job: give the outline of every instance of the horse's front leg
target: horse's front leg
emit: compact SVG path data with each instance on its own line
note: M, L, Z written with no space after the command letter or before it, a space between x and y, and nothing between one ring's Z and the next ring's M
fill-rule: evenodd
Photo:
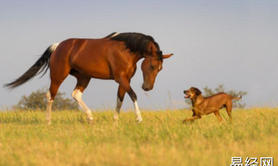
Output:
M141 114L137 101L137 97L135 93L131 87L130 85L130 81L124 77L122 77L119 82L120 86L123 87L123 88L129 95L134 104L135 111L136 117L136 119L138 123L142 122L143 119L142 118Z
M141 114L137 101L137 97L135 93L131 87L129 91L128 92L128 93L134 104L135 111L136 117L136 119L138 123L142 122L143 118L142 120Z
M123 87L119 85L117 95L117 103L116 108L114 114L114 119L116 122L119 118L120 111L124 97L126 92Z

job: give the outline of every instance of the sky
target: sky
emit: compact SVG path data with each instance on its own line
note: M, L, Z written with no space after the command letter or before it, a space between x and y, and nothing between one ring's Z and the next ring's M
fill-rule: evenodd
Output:
M206 86L214 88L223 83L227 90L248 91L248 95L243 98L248 107L278 107L278 0L237 0L227 1L223 0L215 1L200 0L162 1L143 0L139 1L123 1L65 0L59 1L55 0L42 1L36 0L10 0L1 2L0 9L0 95L0 109L5 109L17 103L23 95L28 95L33 91L42 88L48 88L50 83L49 72L42 78L37 77L25 84L13 90L6 89L2 85L13 80L25 72L39 57L49 45L72 37L101 38L113 32L139 32L153 36L164 53L174 53L174 56L164 61L163 70L159 73L153 91L145 92L140 88L143 81L140 65L142 61L137 62L137 71L130 84L137 94L139 106L144 109L185 108L183 90L193 86L201 89ZM113 109L116 103L117 83L111 80L102 80L92 79L83 96L84 101L93 109ZM75 77L69 76L60 87L60 92L65 92L69 98L76 83ZM123 108L132 108L132 102L126 94Z

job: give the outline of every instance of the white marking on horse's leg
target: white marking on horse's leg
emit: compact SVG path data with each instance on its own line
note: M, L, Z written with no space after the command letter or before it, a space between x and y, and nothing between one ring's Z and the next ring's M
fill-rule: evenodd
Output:
M82 98L82 94L83 94L79 89L75 89L72 94L72 96L78 103L81 108L87 115L88 120L91 121L93 120L92 114L90 108L88 108L88 106L83 102Z
M122 101L118 98L120 97L117 97L117 104L114 114L114 120L118 120L119 118L120 110L122 105Z
M136 99L134 102L135 112L137 118L136 119L139 123L142 122L143 119L142 119L140 110L138 106Z
M51 95L49 90L46 95L47 99L47 107L46 112L47 110L46 115L46 119L49 126L51 123L51 113L53 101L51 98Z

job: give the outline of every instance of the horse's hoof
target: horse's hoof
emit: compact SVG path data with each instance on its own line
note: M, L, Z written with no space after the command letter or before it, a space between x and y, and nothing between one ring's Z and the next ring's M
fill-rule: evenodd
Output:
M143 119L142 118L138 118L136 119L137 123L142 123Z
M89 125L93 125L94 121L93 123L93 120L89 120L88 123Z
M88 118L87 120L89 125L93 125L93 118Z
M114 116L113 122L115 126L118 126L119 122L119 118L115 118Z
M119 117L118 116L114 116L113 119L115 121L119 121Z
M115 126L113 127L118 127L119 125L119 120L114 120L113 125Z

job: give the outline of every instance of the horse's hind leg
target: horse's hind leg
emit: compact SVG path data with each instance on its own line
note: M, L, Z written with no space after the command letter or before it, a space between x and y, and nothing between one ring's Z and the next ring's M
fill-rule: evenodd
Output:
M58 91L59 87L64 80L69 74L70 70L70 67L67 62L66 64L64 61L59 61L56 59L55 58L60 57L56 55L60 55L54 53L51 58L53 58L55 59L50 60L50 74L51 82L49 90L47 93L47 102L48 100L47 107L47 111L46 118L49 125L51 124L51 117L52 105L55 97Z
M77 78L77 83L75 88L73 92L72 91L72 96L78 103L81 108L87 115L88 122L91 123L93 119L92 114L90 108L86 105L82 99L82 95L84 90L85 90L89 83L91 77L77 73L72 74Z
M46 95L47 97L47 108L46 111L47 109L46 119L49 126L51 123L51 117L52 105L55 97L58 91L59 87L66 77L67 77L68 73L66 75L66 73L62 75L56 74L58 75L51 74L51 84L49 90Z

